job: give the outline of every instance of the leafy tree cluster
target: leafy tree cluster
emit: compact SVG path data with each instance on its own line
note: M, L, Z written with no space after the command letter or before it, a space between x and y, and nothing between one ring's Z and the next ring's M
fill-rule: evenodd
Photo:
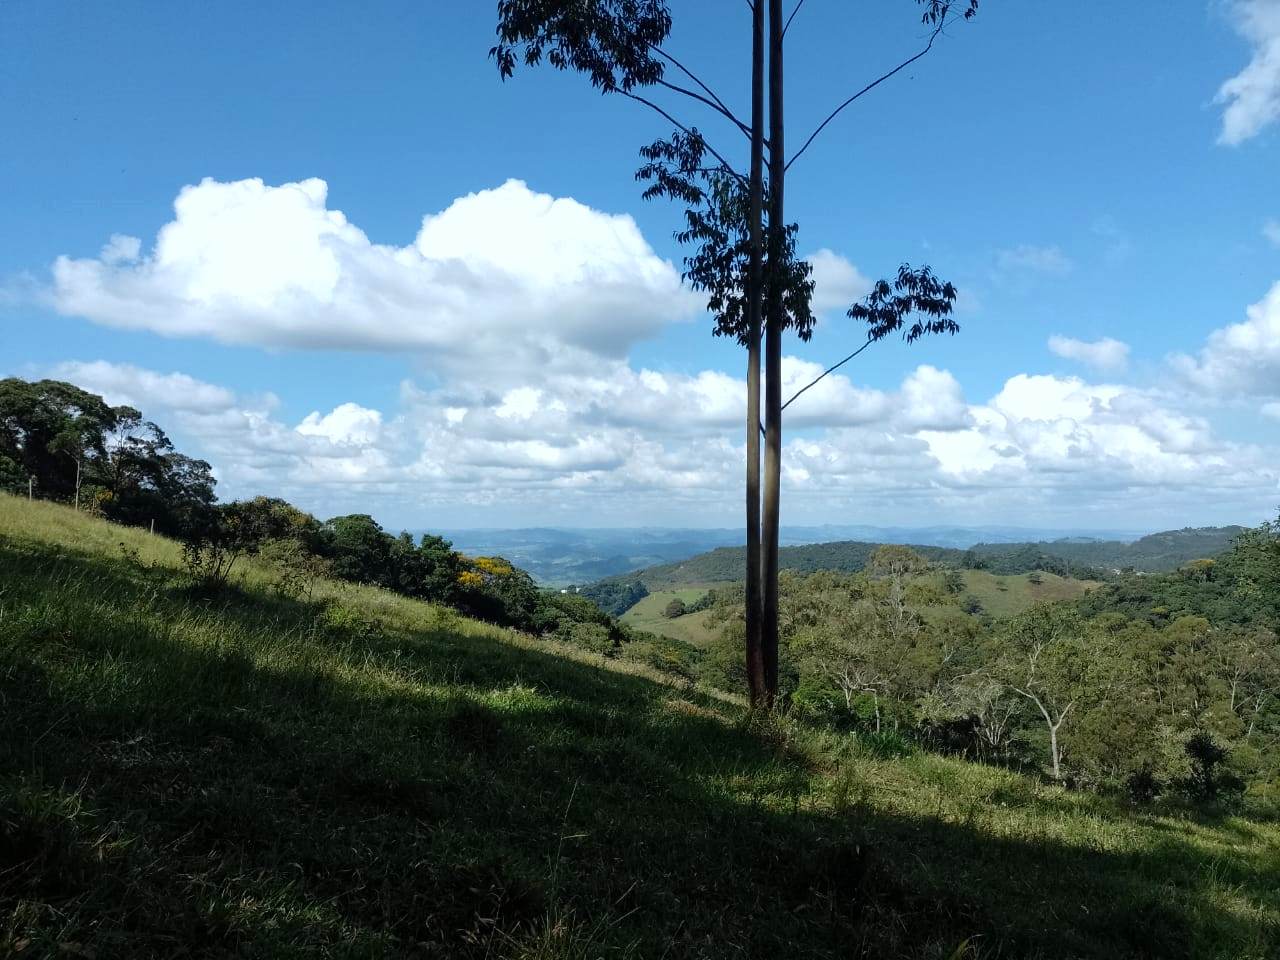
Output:
M960 565L967 569L982 569L997 575L1015 575L1031 572L1051 573L1062 577L1086 580L1104 580L1110 576L1109 570L1051 553L1038 544L1014 544L1010 545L978 545L964 553Z
M593 602L602 610L614 616L620 616L649 594L649 590L643 582L638 579L607 579L578 588L577 593Z
M153 527L160 533L184 537L206 522L215 499L215 482L208 463L180 454L162 429L131 406L111 406L102 398L67 382L51 380L29 381L11 377L0 381L0 490L67 503L120 523Z
M1184 616L1201 616L1216 624L1245 625L1260 622L1275 629L1280 627L1280 534L1280 524L1269 522L1240 534L1231 550L1218 557L1193 561L1168 574L1155 575L1127 574L1086 595L1080 602L1082 610L1088 616L1115 613L1161 626Z
M1096 591L1075 602L1040 606L1007 621L985 622L966 610L963 595L950 587L946 574L909 547L881 547L860 573L823 572L782 577L780 691L792 711L835 727L910 738L932 748L960 753L976 760L1042 768L1053 779L1086 787L1124 791L1141 800L1163 793L1206 802L1246 788L1257 803L1280 804L1280 645L1276 601L1280 594L1280 524L1265 524L1238 539L1235 549L1215 563L1200 563L1170 575L1138 578ZM723 634L703 665L703 678L733 689L744 681L737 651L743 627L738 598L728 590L713 610ZM1147 591L1142 604L1134 592L1139 584Z

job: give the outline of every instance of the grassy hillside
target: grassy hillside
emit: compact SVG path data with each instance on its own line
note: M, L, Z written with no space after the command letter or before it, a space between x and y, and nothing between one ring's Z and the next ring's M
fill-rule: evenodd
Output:
M311 603L276 597L266 572L250 565L236 588L211 597L183 578L173 543L81 518L64 508L0 497L0 955L24 957L834 957L1275 957L1280 940L1280 828L1270 823L1137 812L1093 795L1070 793L1014 773L921 754L886 757L869 742L786 724L751 724L736 703L669 686L654 675L464 620L451 612L368 588L323 583Z
M620 618L622 622L636 629L685 641L699 647L705 647L713 638L715 632L708 624L711 610L700 611L672 619L665 616L664 612L668 604L675 598L690 604L700 599L711 589L729 585L722 583L696 585L652 593L635 604Z
M984 612L996 618L1012 617L1024 612L1039 602L1049 602L1078 598L1099 585L1095 582L1062 577L1048 573L1001 576L986 571L968 570L963 572L965 593L974 597L981 603Z

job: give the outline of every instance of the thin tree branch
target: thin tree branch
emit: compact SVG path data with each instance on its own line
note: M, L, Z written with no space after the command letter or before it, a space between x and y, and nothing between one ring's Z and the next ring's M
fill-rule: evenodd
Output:
M805 0L798 0L798 2L792 13L788 18L784 26L782 33L784 39L792 22L805 4Z
M658 80L657 84L665 88L688 97L704 104L723 116L740 129L744 136L750 138L750 128L735 117L731 112L704 96L694 91L676 84L671 83L665 80Z
M649 107L667 120L688 136L694 136L693 132L683 124L678 121L669 113L651 100L621 89L615 91L630 99ZM703 145L720 163L723 169L744 184L748 179L738 172L703 138L699 137Z
M862 346L846 357L827 369L820 375L801 389L782 405L782 410L787 409L793 402L823 379L859 355L876 341L869 338Z
M678 69L704 92L711 101L703 100L739 127L745 133L750 137L750 127L739 119L718 95L705 83L681 62L659 46L651 45L651 49ZM690 91L661 81L666 85L699 99L703 99Z
M877 340L868 339L865 343L852 353L827 369L820 375L797 392L781 406L784 412L793 402L823 379L859 355ZM761 431L762 435L766 435L763 425Z
M809 137L797 153L787 163L785 169L789 169L805 152L822 131L842 112L856 100L927 54L931 49L935 41L949 21L939 21L932 31L924 48L914 55L867 85L839 105L817 128Z

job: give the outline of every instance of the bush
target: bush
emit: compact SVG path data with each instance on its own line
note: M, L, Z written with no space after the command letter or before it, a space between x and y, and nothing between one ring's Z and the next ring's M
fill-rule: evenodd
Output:
M1188 740L1184 748L1191 765L1191 773L1181 784L1184 791L1192 800L1204 803L1211 803L1221 798L1224 793L1238 795L1243 792L1244 784L1238 777L1223 767L1229 756L1228 750L1216 743L1210 735L1198 732Z
M598 624L588 623L573 623L561 635L565 642L583 649L605 656L612 656L618 646L607 627Z
M317 582L330 574L331 566L328 560L311 553L297 539L270 540L260 549L259 556L274 569L277 577L274 587L281 596L290 599L311 599Z
M644 664L670 676L692 683L698 679L698 668L704 656L698 647L678 639L650 634L637 634L623 654L626 659Z
M540 604L541 595L531 576L500 557L480 557L463 561L463 570L458 576L459 604L463 610L473 616L499 625L532 632L538 628L535 617Z
M1129 776L1125 782L1125 791L1132 802L1145 805L1154 801L1161 791L1162 785L1149 768L1143 767Z
M649 594L647 587L640 581L625 583L614 581L604 581L582 587L578 591L579 595L589 600L606 613L616 616L620 616Z
M380 639L384 636L381 623L359 610L334 602L326 604L318 622L329 632L343 639L368 642Z
M687 609L683 600L677 597L671 600L664 609L664 616L668 619L675 619L687 614Z

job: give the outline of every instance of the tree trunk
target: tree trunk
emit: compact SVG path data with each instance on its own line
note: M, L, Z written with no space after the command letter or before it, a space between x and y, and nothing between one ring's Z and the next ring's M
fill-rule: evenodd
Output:
M80 505L81 475L81 462L78 458L76 461L76 472L74 502L74 508L78 513Z
M761 515L760 460L761 355L763 254L764 48L765 21L763 3L753 4L753 47L750 193L750 238L751 252L748 282L748 342L746 452L746 534L745 651L749 693L753 708L764 703L764 663L762 645Z
M1061 780L1060 763L1060 757L1058 739L1058 725L1049 725L1052 766L1052 775L1055 781Z
M769 282L765 326L765 423L766 433L763 500L762 552L763 602L762 645L765 681L765 706L771 710L776 698L778 681L779 611L778 596L781 449L781 358L782 332L785 321L781 284ZM783 33L784 25L782 0L769 0L769 111L770 115L769 232L769 268L772 272L782 261L785 214L785 178Z

